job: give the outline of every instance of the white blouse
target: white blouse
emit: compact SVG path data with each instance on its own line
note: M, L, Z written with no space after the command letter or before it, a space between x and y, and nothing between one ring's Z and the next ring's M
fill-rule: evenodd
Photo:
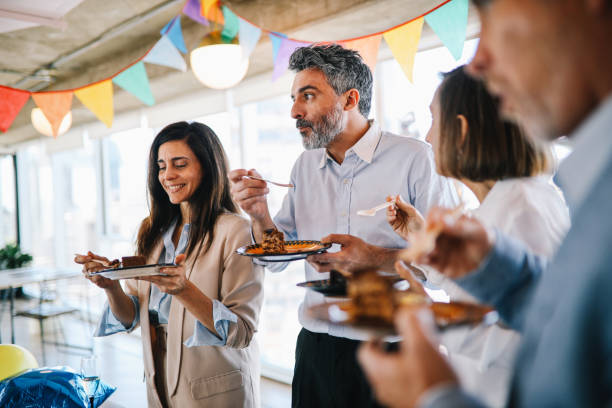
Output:
M546 176L504 180L496 183L473 214L485 224L521 241L534 253L551 257L559 246L570 226L569 212L560 191ZM520 334L499 324L488 327L459 328L445 332L441 337L441 343L447 350L450 361L462 385L467 391L479 396L488 406L497 407L504 405L510 383L515 354L520 340ZM451 300L475 301L475 299L452 281L429 269L428 277L429 283L437 284L446 291Z

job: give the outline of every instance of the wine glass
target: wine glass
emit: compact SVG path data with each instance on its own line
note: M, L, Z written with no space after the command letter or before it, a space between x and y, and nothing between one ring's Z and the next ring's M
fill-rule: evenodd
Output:
M81 372L83 379L83 384L86 392L89 398L90 404L90 408L94 408L94 397L98 387L99 382L98 359L94 354L90 356L84 357L81 358Z

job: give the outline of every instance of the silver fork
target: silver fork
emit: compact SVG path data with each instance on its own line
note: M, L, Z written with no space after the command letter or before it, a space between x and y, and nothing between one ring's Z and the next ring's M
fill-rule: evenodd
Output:
M256 180L263 181L277 186L291 188L296 187L292 184L285 184L272 181L262 178L254 176L248 175L247 176L243 176L249 178Z
M394 205L394 201L389 201L382 204L376 206L370 209L365 210L361 210L357 212L357 215L366 216L374 216L378 211L386 208L390 206Z

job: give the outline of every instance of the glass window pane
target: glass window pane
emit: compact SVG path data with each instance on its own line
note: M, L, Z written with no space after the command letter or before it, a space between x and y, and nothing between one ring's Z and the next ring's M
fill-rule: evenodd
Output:
M241 108L242 126L244 138L246 168L254 168L266 178L284 183L289 182L291 170L295 161L303 150L300 136L295 127L295 122L290 116L291 102L288 94L283 96L246 105ZM295 284L304 281L304 268L303 261L290 263L286 270L280 273L266 272L264 305L260 321L259 336L264 373L271 369L283 372L290 377L294 366L295 344L301 326L297 319L298 306L304 295L304 291ZM287 191L283 188L271 186L268 201L271 214L276 214Z
M15 243L17 239L16 219L15 178L13 163L13 157L9 155L4 156L0 156L0 248L9 243Z

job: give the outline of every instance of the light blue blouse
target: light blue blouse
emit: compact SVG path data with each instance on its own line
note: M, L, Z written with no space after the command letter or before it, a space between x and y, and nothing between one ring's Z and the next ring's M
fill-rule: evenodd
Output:
M214 334L196 319L193 335L184 342L185 346L189 347L210 345L225 346L230 322L237 323L237 316L222 303L217 300L213 299L213 316L214 326L219 336ZM97 328L94 334L95 338L105 336L120 332L133 330L139 322L139 302L136 296L129 295L134 304L135 312L135 319L129 327L125 327L113 314L107 303ZM163 236L164 248L157 263L173 263L177 255L185 251L188 243L189 233L189 224L184 224L176 249L172 240L172 234L177 224L173 224ZM149 312L157 315L159 323L167 325L172 296L163 292L155 285L151 285L149 304Z

